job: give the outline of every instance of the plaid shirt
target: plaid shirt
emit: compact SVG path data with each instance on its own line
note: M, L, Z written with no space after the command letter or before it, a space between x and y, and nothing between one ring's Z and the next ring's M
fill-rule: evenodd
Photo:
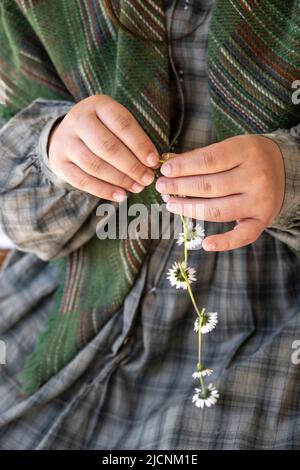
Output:
M33 348L49 316L58 279L55 268L46 261L73 251L93 236L98 219L94 213L99 200L60 181L47 166L46 146L49 132L55 120L65 114L74 103L37 100L2 127L0 137L1 172L0 177L0 224L19 249L12 252L0 276L0 338L6 344L6 365L0 365L0 449L295 449L300 447L300 366L292 362L293 342L300 339L300 260L290 248L299 250L300 147L297 140L297 128L268 135L280 145L284 157L286 173L286 193L281 213L255 243L236 250L222 253L191 251L191 264L197 268L197 280L194 284L195 296L200 305L219 313L219 323L212 334L204 336L204 363L214 370L213 381L219 390L221 398L215 407L199 410L192 405L193 386L192 376L197 360L197 337L193 330L195 315L188 296L171 287L166 277L166 270L182 256L182 249L172 240L161 240L154 245L133 288L121 308L105 325L98 335L61 371L33 395L27 398L22 395L16 375L23 368L25 357ZM173 114L172 125L174 148L178 152L212 143L214 139L210 114L206 67L206 50L212 0L169 2L165 2L169 36L177 37L200 25L192 35L171 44ZM233 224L205 223L206 234L218 233L229 229Z

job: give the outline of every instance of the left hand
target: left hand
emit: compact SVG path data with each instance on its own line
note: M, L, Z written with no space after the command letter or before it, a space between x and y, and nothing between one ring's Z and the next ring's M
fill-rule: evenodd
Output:
M208 251L224 251L238 248L254 242L279 213L283 203L285 187L285 174L283 158L280 149L276 143L270 139L262 136L248 135L230 137L224 141L178 155L172 154L170 159L162 165L161 172L164 176L157 179L156 188L162 194L179 195L168 200L167 209L171 212L195 218L197 213L197 204L203 205L205 221L223 222L238 221L233 229L223 234L208 236L203 242L203 248Z

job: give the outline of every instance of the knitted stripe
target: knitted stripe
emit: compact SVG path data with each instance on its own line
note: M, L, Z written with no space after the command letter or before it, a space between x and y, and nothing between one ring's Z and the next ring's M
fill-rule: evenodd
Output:
M299 79L300 60L299 47L300 23L300 1L259 1L249 0L231 1L219 0L216 4L213 16L209 46L209 81L214 120L218 138L223 139L234 134L247 133L260 133L272 131L280 127L289 127L299 122L299 107L293 104L291 98L292 93L291 85L294 80Z
M12 113L29 103L38 96L61 99L60 90L68 94L68 99L78 101L90 95L100 93L110 95L132 112L135 117L161 152L168 150L169 142L169 69L167 50L164 12L162 0L146 2L121 0L119 12L121 21L138 34L158 40L163 43L139 40L122 31L117 31L104 12L102 2L97 0L83 2L76 0L65 2L58 0L21 0L16 2L20 9L11 16L9 8L3 10L14 26L19 22L22 30L16 49L22 72L13 78L8 105ZM96 235L92 240L66 258L52 262L58 265L60 273L60 286L55 295L55 305L49 321L34 350L29 356L20 378L26 392L32 393L67 364L120 307L138 274L149 247L150 240L98 240ZM138 202L147 205L162 201L152 185L143 191L142 195L131 195L129 204ZM8 76L17 69L8 52L4 54L8 69ZM30 82L22 102L18 99L19 89ZM51 72L48 77L45 71L46 63ZM30 39L23 41L24 35Z

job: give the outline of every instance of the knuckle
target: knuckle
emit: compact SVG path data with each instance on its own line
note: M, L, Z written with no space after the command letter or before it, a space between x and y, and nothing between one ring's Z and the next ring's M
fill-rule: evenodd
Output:
M221 210L217 207L216 207L212 206L214 207L209 207L208 213L209 211L209 217L210 217L215 220L220 220L222 215L221 212Z
M97 157L95 158L90 159L88 166L91 172L98 175L103 171L103 164L100 159L97 159Z
M86 124L86 120L89 119L91 113L89 109L88 111L86 108L82 109L82 105L83 104L79 103L73 107L67 114L65 117L66 122L72 127L76 126L76 128L80 128L80 127L85 125Z
M203 167L208 170L212 169L214 166L215 160L215 156L210 152L206 152L202 155L202 159L201 157Z
M119 130L122 131L127 129L130 128L133 122L133 118L128 114L120 113L115 116L115 120L117 124Z
M84 191L88 191L90 185L90 181L88 177L80 177L78 181L79 190L80 189Z
M122 173L118 179L118 185L124 188L129 189L130 189L133 183L133 180L126 175Z
M153 150L153 146L149 140L148 138L145 138L137 142L138 147L140 147L146 149L147 153L149 150L149 152Z
M103 94L98 94L100 93L93 95L92 96L87 98L88 101L89 99L94 102L98 102L104 105L106 103L108 103L112 101L112 99L109 95Z
M135 161L130 167L130 175L131 173L134 177L139 179L140 178L144 175L145 170L141 163L137 161Z
M173 180L169 181L166 181L166 189L168 193L173 194L179 194L179 186L177 181Z
M74 118L76 119L79 114L80 116L79 110L78 112L79 104L78 104L74 106L68 111L68 112L65 117L66 120L73 120Z
M142 149L142 153L145 155L147 155L151 152L155 151L154 147L153 149L153 144L150 142L148 138L144 138L144 139L138 141L137 144L137 148Z
M197 191L201 194L208 194L211 192L212 186L211 188L211 183L208 181L206 177L201 176L197 178L196 183L196 187Z
M269 175L267 169L263 168L261 168L257 176L257 182L261 187L265 187L268 185L269 179Z
M104 139L102 143L103 148L109 155L113 155L117 153L119 151L120 147L120 145L118 141L113 137L109 137L105 139Z

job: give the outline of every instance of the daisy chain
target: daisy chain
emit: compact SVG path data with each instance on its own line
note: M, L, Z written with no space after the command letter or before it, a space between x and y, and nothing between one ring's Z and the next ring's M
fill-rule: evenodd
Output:
M171 285L176 287L176 289L182 289L186 290L187 288L187 284L181 272L180 267L178 262L175 262L172 267L168 270L167 277L171 284ZM181 262L182 266L184 270L184 272L189 283L191 283L197 280L195 276L196 272L195 268L194 268L187 266L186 268L184 262Z
M192 399L192 401L195 405L197 407L202 408L205 406L210 407L216 403L219 397L219 393L217 389L212 385L214 384L209 384L205 389L203 394L201 388L195 388L195 392L196 392Z
M203 317L201 329L201 333L207 333L213 330L217 324L218 322L218 313L216 312L204 312ZM197 318L194 325L194 331L198 332L199 328L199 318Z

